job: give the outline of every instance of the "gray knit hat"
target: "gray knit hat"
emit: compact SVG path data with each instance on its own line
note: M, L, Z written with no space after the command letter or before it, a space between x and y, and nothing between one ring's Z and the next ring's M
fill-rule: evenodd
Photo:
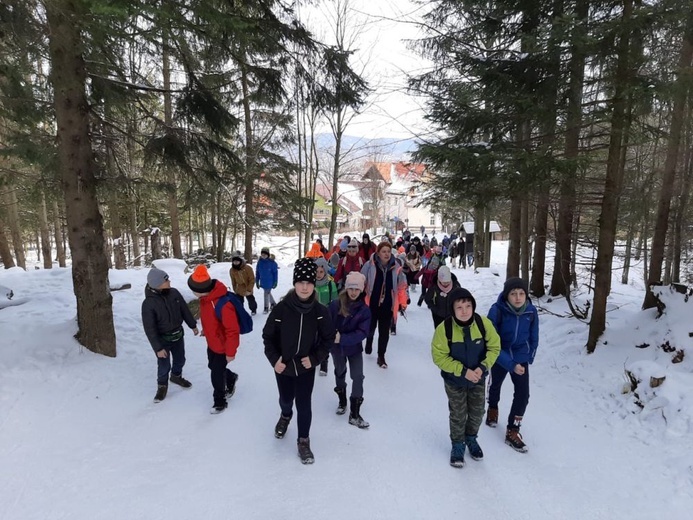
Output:
M156 268L152 268L147 276L147 282L150 287L154 289L157 289L167 281L169 280L169 275L164 271Z

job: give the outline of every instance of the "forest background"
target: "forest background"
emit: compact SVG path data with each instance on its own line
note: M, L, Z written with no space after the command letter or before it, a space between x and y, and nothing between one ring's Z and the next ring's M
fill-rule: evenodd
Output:
M623 245L623 284L629 283L629 259L645 258L643 307L658 304L650 288L653 283L689 283L690 190L693 173L692 77L693 13L690 0L545 0L386 2L393 12L373 16L348 0L315 2L204 0L7 0L0 5L0 257L5 267L26 267L26 250L36 248L46 268L71 264L80 343L96 352L115 357L116 347L108 269L139 266L165 253L178 259L201 247L221 261L229 234L252 259L253 237L272 228L300 236L298 252L310 241L316 179L327 178L336 194L340 176L353 172L364 160L382 158L387 151L363 144L343 146L348 129L366 114L384 112L378 98L398 86L373 79L366 42L380 39L367 35L377 23L397 23L407 50L419 59L406 65L408 105L421 110L417 123L406 123L418 141L413 159L425 162L433 173L425 188L447 221L456 221L464 211L472 213L479 230L476 247L483 252L484 230L492 218L502 221L510 233L506 275L527 278L533 294L569 297L577 284L576 265L587 264L591 297L587 306L570 305L574 315L590 323L586 350L594 351L605 328L616 244ZM332 137L329 147L319 147L317 136L328 129ZM553 269L546 270L547 244L554 255ZM593 249L593 257L577 256L579 245ZM337 196L328 241L334 240ZM490 260L479 255L479 266Z

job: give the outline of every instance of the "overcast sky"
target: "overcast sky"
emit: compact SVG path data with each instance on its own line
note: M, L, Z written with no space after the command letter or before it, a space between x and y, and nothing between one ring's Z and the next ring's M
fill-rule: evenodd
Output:
M425 69L426 62L413 51L407 48L406 40L420 37L415 21L421 8L409 0L348 0L351 10L350 24L358 34L353 47L358 51L353 65L356 70L362 70L373 91L368 103L363 112L352 121L347 130L347 134L369 138L392 137L407 139L426 132L423 118L422 100L414 98L406 93L407 74L415 74ZM300 12L301 19L318 38L324 41L334 38L331 19L334 15L335 0L323 0L318 6L310 8L303 6Z

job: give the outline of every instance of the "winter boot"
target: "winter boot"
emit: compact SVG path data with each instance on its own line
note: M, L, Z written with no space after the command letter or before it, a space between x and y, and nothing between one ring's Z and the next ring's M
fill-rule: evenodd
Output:
M173 383L178 385L184 388L190 388L193 384L187 380L180 375L176 375L172 374L170 377L170 381Z
M282 439L285 435L289 424L291 420L291 416L287 417L281 415L275 427L275 437L278 439Z
M378 355L377 362L378 366L383 369L387 369L389 367L388 366L385 360L384 355Z
M327 359L321 363L320 366L319 375L322 376L327 376L328 370L328 363Z
M365 354L369 355L372 353L373 337L368 337L366 343L365 350Z
M334 391L338 396L339 401L338 406L336 410L336 415L341 415L345 414L347 406L347 402L346 389L341 389L335 386Z
M369 427L369 423L364 420L360 415L360 407L363 402L363 398L355 398L350 398L351 405L351 409L349 419L349 424L356 426L361 429L365 429Z
M512 426L509 426L506 432L505 443L507 444L517 451L523 453L527 452L527 448L525 443L524 443L521 435L519 432L522 420L522 416L515 416Z
M297 444L298 450L298 454L303 464L310 464L314 463L314 456L311 450L310 446L310 442L309 438L299 438Z
M168 385L158 385L157 391L154 398L154 403L158 403L164 400L167 394Z
M487 411L486 424L488 426L494 428L497 426L498 420L498 408L493 408L489 407Z
M269 308L265 307L263 311L264 314L268 314L269 312Z
M466 446L468 447L471 458L478 461L483 459L483 452L480 446L477 441L477 435L468 435L465 440L466 442Z
M232 372L230 377L227 375L226 384L226 390L225 394L227 398L231 398L234 394L236 389L236 385L238 380L238 374Z
M392 335L396 335L396 323L392 323L390 329L390 334Z
M226 399L216 400L216 398L214 404L210 412L212 414L218 414L224 411L228 406Z
M465 443L459 442L453 442L450 457L450 465L457 468L463 468L464 464Z

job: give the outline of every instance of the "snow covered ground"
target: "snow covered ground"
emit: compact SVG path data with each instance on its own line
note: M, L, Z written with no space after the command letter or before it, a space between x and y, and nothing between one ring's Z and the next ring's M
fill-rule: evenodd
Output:
M531 398L522 431L530 452L519 455L503 443L504 428L481 427L479 440L486 454L482 463L469 460L462 470L449 467L447 403L441 378L429 355L433 325L428 310L411 305L388 349L389 370L378 369L374 356L366 356L365 400L361 415L372 424L366 432L347 424L347 416L336 416L333 375L317 378L313 401L314 416L310 439L317 463L302 467L296 454L294 422L284 440L274 439L273 428L279 414L273 371L263 354L261 332L265 315L255 316L256 330L244 337L233 367L241 376L229 409L217 417L209 414L212 399L203 338L186 333L187 363L183 374L194 383L188 391L172 385L164 403L152 403L156 387L156 361L141 327L140 308L148 270L111 271L111 284L132 283L132 289L113 292L119 357L111 360L80 348L75 340L75 305L69 269L0 271L0 284L29 302L0 309L0 520L257 518L406 519L450 518L533 519L689 519L693 508L693 378L691 364L692 303L670 294L668 313L657 322L653 311L641 312L642 284L620 285L615 278L605 339L592 356L585 353L587 325L566 316L565 300L540 300L541 346L531 370ZM493 268L474 274L470 269L453 271L478 300L478 312L485 313L502 288L507 245L494 241ZM280 265L280 283L275 295L282 295L290 288L294 251L277 247L287 239L259 240L257 246L272 245ZM632 393L622 394L627 366L647 379L654 374L668 377L660 388L639 390L642 410ZM186 298L191 296L181 264L165 260L161 265ZM670 364L671 355L656 347L666 339L689 351L682 364ZM507 415L512 389L506 381L501 404L501 419ZM213 265L211 274L228 283L228 263Z

